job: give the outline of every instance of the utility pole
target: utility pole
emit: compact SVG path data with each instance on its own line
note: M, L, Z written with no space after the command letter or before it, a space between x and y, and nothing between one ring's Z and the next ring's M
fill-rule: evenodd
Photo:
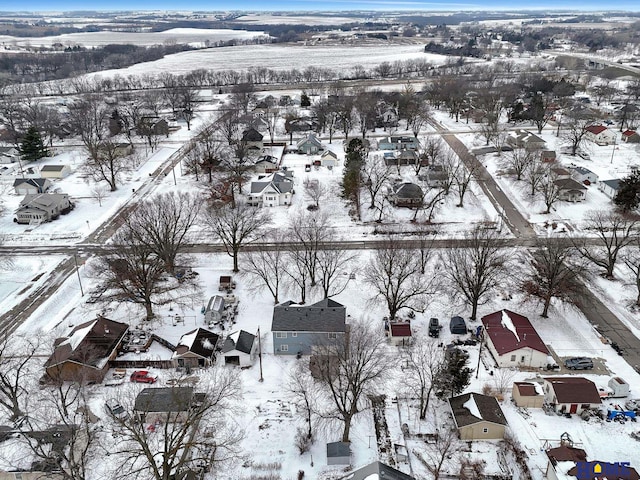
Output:
M257 334L258 338L258 342L259 354L258 353L259 359L260 376L259 380L261 382L263 382L264 378L263 377L262 356L261 341L260 331L260 327L258 327Z
M76 272L80 288L81 294L81 296L84 296L83 287L81 282L81 278L79 273L79 269L77 260L77 256L75 252L74 252L73 256L75 265Z

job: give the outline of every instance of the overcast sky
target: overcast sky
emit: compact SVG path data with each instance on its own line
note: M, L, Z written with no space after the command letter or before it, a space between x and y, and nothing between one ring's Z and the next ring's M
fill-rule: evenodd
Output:
M618 0L611 4L604 4L600 1L590 0L555 0L523 1L517 2L507 0L479 1L471 0L467 2L459 1L421 1L407 0L397 1L377 0L363 1L341 0L283 0L271 2L252 0L222 1L218 0L209 1L203 0L101 0L28 0L21 2L0 0L0 10L9 11L43 11L100 10L203 10L211 11L250 10L266 11L291 10L307 11L312 10L427 10L476 10L513 9L543 10L558 9L587 10L591 11L612 8L619 10L640 10L640 0Z

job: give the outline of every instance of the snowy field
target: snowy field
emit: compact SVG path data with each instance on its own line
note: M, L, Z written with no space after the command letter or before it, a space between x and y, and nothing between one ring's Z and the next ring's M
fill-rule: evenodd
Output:
M146 46L162 44L168 42L182 44L190 44L202 47L208 41L212 43L220 41L249 39L260 36L265 32L227 29L211 29L177 28L159 32L131 32L109 31L74 33L43 37L19 37L4 35L0 35L0 43L12 46L41 46L50 47L57 43L67 46L81 45L88 48L110 44L132 44L140 46Z
M246 70L252 68L266 68L276 70L304 69L311 66L338 70L351 70L354 65L361 65L365 68L371 68L384 62L414 59L424 59L437 65L445 63L449 57L433 54L426 54L421 45L380 45L362 46L354 45L320 46L287 45L281 44L265 44L214 48L195 51L177 53L156 61L143 63L117 70L111 70L90 74L90 76L111 76L117 74L123 76L149 74L156 74L167 71L176 74L185 74L197 68L202 68L213 71L232 70Z

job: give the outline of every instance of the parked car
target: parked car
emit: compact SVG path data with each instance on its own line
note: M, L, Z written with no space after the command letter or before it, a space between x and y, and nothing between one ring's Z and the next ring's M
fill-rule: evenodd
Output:
M467 327L465 322L463 318L459 316L453 316L450 321L450 332L453 334L467 334Z
M592 359L585 357L573 357L565 360L564 364L567 369L577 370L578 369L593 369L594 365Z
M430 318L429 322L428 333L430 337L434 337L435 338L439 337L440 329L439 320L436 318Z
M124 419L128 417L128 415L126 411L118 401L114 399L108 399L105 403L105 408L110 415L119 419Z
M148 371L144 370L140 370L132 373L130 377L131 382L143 383L147 383L154 384L157 380L157 375L153 374Z

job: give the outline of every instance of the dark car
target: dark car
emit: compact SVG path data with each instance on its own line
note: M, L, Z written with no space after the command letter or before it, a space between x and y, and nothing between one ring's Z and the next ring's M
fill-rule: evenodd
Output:
M451 318L450 325L450 332L453 334L463 334L463 335L467 333L467 327L465 322L463 318L459 316L455 316Z
M439 337L440 329L439 320L436 318L430 318L429 322L428 333L430 337L434 337L435 338Z
M567 369L577 370L578 369L593 369L594 365L592 359L585 357L573 357L565 360L564 364Z

